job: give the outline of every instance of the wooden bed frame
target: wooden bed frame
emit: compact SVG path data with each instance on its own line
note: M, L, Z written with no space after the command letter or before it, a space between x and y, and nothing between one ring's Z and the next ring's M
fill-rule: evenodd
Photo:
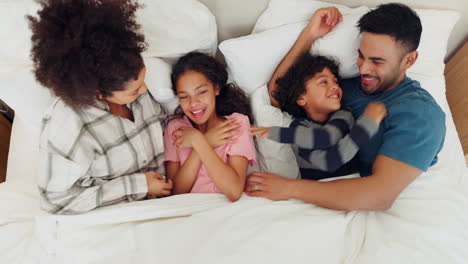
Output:
M463 149L465 155L465 159L468 166L468 90L468 41L464 44L447 63L445 68L446 90L446 94L447 98L457 130Z

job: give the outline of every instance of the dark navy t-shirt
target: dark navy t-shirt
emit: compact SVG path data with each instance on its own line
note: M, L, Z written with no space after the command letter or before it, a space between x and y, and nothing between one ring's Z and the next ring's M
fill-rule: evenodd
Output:
M359 170L362 176L372 175L372 167L377 155L381 154L403 162L424 171L437 162L437 156L443 145L446 130L445 123L445 114L427 91L421 88L418 82L407 77L396 87L388 91L381 93L369 95L363 92L360 85L360 77L343 80L342 84L343 90L343 103L349 107L354 117L357 118L362 115L369 102L376 101L383 102L387 109L387 115L380 125L379 130L369 143L361 148L359 152L360 165Z

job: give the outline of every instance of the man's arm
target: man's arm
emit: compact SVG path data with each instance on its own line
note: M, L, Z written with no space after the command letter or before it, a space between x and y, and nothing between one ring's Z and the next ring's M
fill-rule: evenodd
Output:
M279 64L268 83L268 90L271 103L273 106L278 107L279 103L274 99L273 94L276 89L276 80L285 74L288 70L297 60L301 54L309 51L314 41L319 38L325 35L333 29L336 24L342 21L342 16L336 7L330 7L328 8L322 8L317 10L312 17L309 23L301 33L291 49Z
M383 155L378 155L374 163L372 175L367 177L348 179L344 179L326 182L322 182L307 180L295 180L287 179L277 175L269 173L255 172L249 177L248 182L259 182L258 191L255 191L253 184L247 184L246 193L252 196L263 197L274 200L285 200L293 198L299 199L318 206L332 209L350 211L354 210L367 211L377 211L389 209L395 200L402 191L422 173L422 171L410 165Z

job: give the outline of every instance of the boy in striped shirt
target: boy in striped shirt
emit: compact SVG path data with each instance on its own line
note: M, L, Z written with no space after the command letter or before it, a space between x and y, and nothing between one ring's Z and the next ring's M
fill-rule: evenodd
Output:
M381 120L386 116L386 108L382 103L374 102L369 104L363 114L355 121L351 113L341 107L342 90L338 83L338 65L333 61L325 57L304 53L283 77L276 79L277 89L273 95L280 105L281 110L290 114L296 119L287 127L252 127L252 133L262 138L268 138L277 142L292 145L300 169L301 179L307 179L318 180L331 177L346 175L357 171L356 163L354 158L360 147L368 143L369 139L377 133Z

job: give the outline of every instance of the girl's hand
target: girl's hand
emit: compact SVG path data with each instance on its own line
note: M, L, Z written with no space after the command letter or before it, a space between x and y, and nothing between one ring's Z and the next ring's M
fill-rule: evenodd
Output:
M153 171L150 171L145 173L146 179L147 179L148 193L148 197L158 197L167 196L171 194L172 186L172 180L168 179L166 183L166 179L164 176L158 173Z
M176 137L175 144L179 150L183 148L189 147L193 147L194 142L195 142L201 138L199 137L203 137L203 134L198 130L194 128L190 127L182 127L177 130L173 132L173 136L175 136Z
M241 126L236 122L232 119L230 120L226 120L218 124L214 127L205 132L204 136L207 140L209 144L212 148L216 148L222 145L235 142L231 137L241 132L237 129Z
M261 139L268 138L270 128L266 127L261 127L251 126L250 130L253 136L258 136L258 140Z

